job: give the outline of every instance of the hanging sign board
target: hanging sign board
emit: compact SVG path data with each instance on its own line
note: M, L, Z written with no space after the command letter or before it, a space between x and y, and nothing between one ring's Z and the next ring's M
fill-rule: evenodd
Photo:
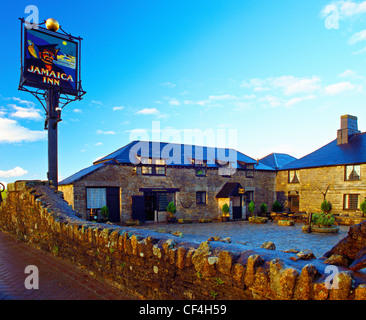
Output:
M30 29L24 28L23 49L24 50L23 57L24 60L22 68L22 85L28 86L41 89L48 89L52 87L57 87L64 93L78 96L78 43L65 36L51 32L45 29Z

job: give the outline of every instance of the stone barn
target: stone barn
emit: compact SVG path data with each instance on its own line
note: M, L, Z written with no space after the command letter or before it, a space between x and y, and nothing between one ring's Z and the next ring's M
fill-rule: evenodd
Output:
M228 149L169 143L134 141L93 163L93 165L78 172L60 182L59 187L68 203L86 219L90 219L90 214L100 213L102 207L107 206L110 214L109 221L116 222L134 219L142 221L166 221L168 203L174 202L177 209L175 217L195 220L204 219L220 219L222 215L221 207L225 202L230 206L230 219L243 219L248 218L247 205L252 199L256 204L256 210L264 201L270 209L275 199L276 170L233 149Z

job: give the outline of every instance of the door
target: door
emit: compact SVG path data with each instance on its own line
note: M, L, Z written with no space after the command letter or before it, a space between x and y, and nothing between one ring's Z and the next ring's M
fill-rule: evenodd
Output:
M232 205L233 219L242 219L242 205L241 196L234 196L232 201Z
M114 222L120 222L120 203L119 188L117 187L112 187L110 188L106 188L106 196L107 206L109 210L109 221Z
M132 196L132 219L142 221L140 222L144 222L146 220L145 205L145 201L144 196Z
M146 220L149 221L154 221L155 219L155 212L157 209L157 194L148 194L144 196L145 200L145 206Z
M295 196L289 196L289 200L288 202L289 208L291 212L299 212L299 196L297 195Z

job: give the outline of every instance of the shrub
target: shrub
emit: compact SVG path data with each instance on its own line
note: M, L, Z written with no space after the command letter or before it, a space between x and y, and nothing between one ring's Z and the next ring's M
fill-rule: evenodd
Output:
M360 208L364 215L366 214L366 199L360 204Z
M278 200L277 200L273 203L272 210L274 212L281 212L282 210L282 206Z
M107 206L103 206L101 209L101 213L104 218L107 219L108 219L109 215L109 210Z
M332 206L331 206L330 202L329 202L325 200L324 200L321 205L321 209L323 212L323 213L327 214L332 210Z
M267 212L268 206L264 203L263 202L260 206L260 210L262 214L266 214Z
M255 205L253 201L251 201L248 206L248 209L251 214L253 214L253 213L255 209Z
M227 205L229 204L224 204L222 207L222 211L225 217L226 216L229 214L230 210L229 206Z
M327 226L327 227L331 226L335 223L335 219L332 214L318 213L320 214L313 214L312 218L312 222L314 225L321 226Z
M176 211L176 207L173 201L169 203L166 209L167 209L168 213L172 216L174 215Z

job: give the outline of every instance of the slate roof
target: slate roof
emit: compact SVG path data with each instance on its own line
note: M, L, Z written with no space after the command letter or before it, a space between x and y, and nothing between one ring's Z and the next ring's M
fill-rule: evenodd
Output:
M287 154L281 153L272 153L263 158L259 160L259 162L276 170L277 170L286 165L298 159Z
M140 161L137 156L167 159L167 166L185 166L187 167L192 166L192 159L202 160L207 161L207 168L220 168L220 161L230 161L233 168L244 169L246 164L253 164L256 170L274 171L273 168L261 163L246 155L233 149L218 148L181 144L145 141L134 141L104 157L99 159L93 163L93 166L86 168L59 182L59 185L66 185L77 181L89 174L98 170L106 164L136 164Z
M326 145L311 153L280 168L280 170L286 170L319 167L341 165L357 164L366 163L366 132L362 133L356 134L352 136L347 144L337 145L337 139L334 140Z

